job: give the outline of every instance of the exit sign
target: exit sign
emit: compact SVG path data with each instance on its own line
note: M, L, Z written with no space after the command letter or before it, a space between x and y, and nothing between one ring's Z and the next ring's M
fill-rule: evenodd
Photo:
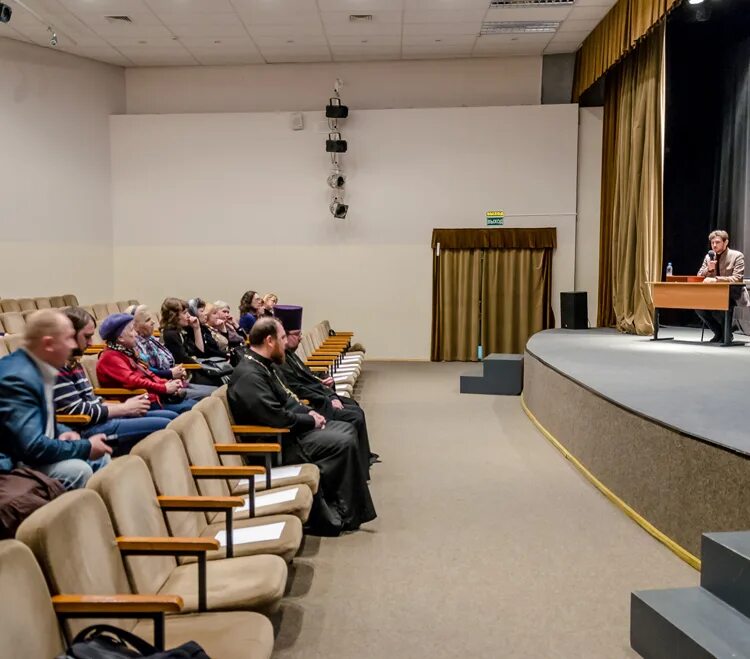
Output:
M504 211L486 211L486 226L503 226L504 222Z

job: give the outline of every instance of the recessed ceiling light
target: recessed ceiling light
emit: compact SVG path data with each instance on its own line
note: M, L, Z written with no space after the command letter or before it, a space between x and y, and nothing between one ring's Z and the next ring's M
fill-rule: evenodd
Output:
M368 43L368 40L366 39L362 40L361 39L361 43Z
M214 40L213 44L220 44L222 43L221 40Z
M147 41L145 40L139 40L138 43L141 44L147 44Z
M442 42L442 39L435 39L436 44L437 43Z

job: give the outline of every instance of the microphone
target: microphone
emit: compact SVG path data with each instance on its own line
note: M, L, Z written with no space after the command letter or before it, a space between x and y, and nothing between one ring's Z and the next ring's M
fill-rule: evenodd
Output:
M717 263L716 262L717 256L714 250L709 250L708 252L708 256L711 262ZM716 264L716 267L714 271L713 276L717 276L718 274L718 264Z

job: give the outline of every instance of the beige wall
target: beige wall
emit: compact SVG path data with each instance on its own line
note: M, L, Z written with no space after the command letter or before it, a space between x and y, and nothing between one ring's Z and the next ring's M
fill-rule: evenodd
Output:
M86 301L109 299L113 292L110 186L109 115L123 112L125 105L124 73L121 69L0 37L0 117L3 133L0 143L0 172L3 178L0 206L2 233L0 237L0 297L41 296L73 292Z
M487 209L505 209L508 226L558 226L560 242L554 263L555 293L572 288L574 280L578 106L530 106L415 110L355 111L344 129L350 150L345 159L350 210L346 220L335 222L328 212L329 190L325 183L329 165L322 134L314 130L323 113L305 113L306 130L293 132L284 113L118 116L111 118L115 280L115 297L140 297L153 305L167 295L221 297L236 305L243 289L275 290L285 302L305 304L308 323L327 317L339 328L355 329L374 358L428 358L431 303L431 229L438 227L483 227Z
M467 107L540 104L541 95L542 57L516 57L509 58L343 63L258 65L227 67L193 67L137 68L127 70L127 110L129 114L239 112L312 111L324 108L337 77L344 80L342 97L352 110L400 108Z
M601 166L602 148L603 107L581 108L579 112L578 179L578 214L575 257L575 289L588 292L588 316L590 326L595 327L597 318L599 262Z

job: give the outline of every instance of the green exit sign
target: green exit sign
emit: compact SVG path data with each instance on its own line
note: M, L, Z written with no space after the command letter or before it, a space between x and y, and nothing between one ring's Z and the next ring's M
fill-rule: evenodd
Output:
M503 226L504 222L504 211L486 211L486 226Z

